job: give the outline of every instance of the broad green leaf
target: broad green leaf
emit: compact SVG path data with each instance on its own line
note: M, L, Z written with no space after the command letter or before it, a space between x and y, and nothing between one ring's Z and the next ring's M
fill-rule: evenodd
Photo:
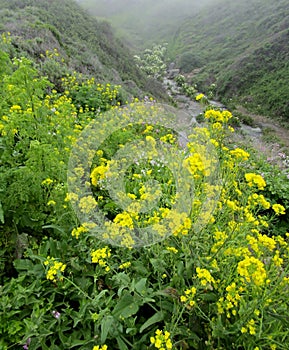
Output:
M118 303L115 307L112 313L112 315L116 317L117 318L121 317L122 318L126 318L130 317L134 314L138 312L139 306L136 302L136 300L133 296L129 294L125 294L120 298Z
M116 338L118 345L119 349L122 350L128 350L128 348L124 341L119 337Z
M164 313L162 312L157 312L144 323L140 328L140 332L141 334L144 330L152 325L161 321L164 319Z
M1 202L0 203L0 221L3 225L4 223L4 212Z
M102 344L105 343L106 339L110 329L114 321L114 317L110 315L108 315L104 317L101 322L101 340L100 340Z

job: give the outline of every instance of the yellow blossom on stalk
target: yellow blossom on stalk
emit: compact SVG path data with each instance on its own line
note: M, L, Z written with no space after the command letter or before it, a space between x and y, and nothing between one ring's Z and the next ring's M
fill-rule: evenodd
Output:
M238 263L237 271L240 275L244 277L247 282L253 282L255 285L260 286L264 284L266 280L267 276L266 271L264 265L264 263L254 257L248 257L248 256L243 260Z
M67 193L65 198L64 201L67 202L72 201L76 202L78 199L79 198L77 194L73 193Z
M94 350L108 350L108 349L107 345L101 345L103 346L96 345L98 346L94 346L93 349Z
M71 234L74 238L75 236L77 240L81 234L84 233L88 232L88 228L84 227L85 226L81 226L77 228L74 228L71 233Z
M188 169L191 174L195 176L199 176L199 174L205 175L205 167L204 162L200 154L196 153L194 153L194 154L186 158L183 162L183 166L187 169Z
M264 209L268 209L270 208L270 204L261 193L261 195L256 194L258 193L254 193L248 197L248 204L253 207L259 205L261 205Z
M248 159L250 155L249 153L240 148L236 148L236 149L230 151L230 154L236 158L237 160L241 160L244 161L248 160Z
M55 206L56 204L57 203L53 200L49 200L47 203L47 206Z
M60 281L63 280L62 272L64 272L66 265L61 262L54 260L56 259L52 257L52 258L48 256L46 262L45 260L44 265L49 267L46 276L47 279L52 281L55 282L56 282L58 278Z
M41 184L44 185L49 185L53 183L54 181L52 179L48 178L44 180L43 180Z
M199 94L195 97L196 101L198 101L205 97L205 95L201 93Z
M276 241L272 238L271 238L266 235L258 234L258 239L259 243L271 251L273 251L276 247Z
M119 269L125 269L131 266L131 262L126 262L124 263L120 265L119 264Z
M185 290L184 295L182 295L180 296L180 300L182 303L186 303L188 308L192 308L195 304L195 302L194 298L196 294L197 290L195 287L192 287L192 288Z
M146 125L146 129L142 132L145 134L145 133L149 133L149 132L153 131L153 126L151 125Z
M166 135L161 137L160 140L160 141L169 143L174 144L172 143L176 142L176 138L171 134L166 134Z
M111 250L106 246L106 247L95 250L91 252L92 263L94 263L98 264L102 267L105 267L105 270L108 271L110 270L109 266L107 265L107 261L104 259L110 258L111 254Z
M246 173L245 176L245 178L248 183L249 187L251 187L255 186L260 190L264 190L266 183L262 176L254 173Z
M174 247L166 247L166 250L172 252L176 254L177 252L178 254L178 250Z
M172 343L170 337L170 333L167 331L163 332L162 330L157 329L154 337L150 337L150 341L155 347L156 348L162 350L170 350L174 347L172 347Z
M21 106L17 105L14 105L10 108L10 112L17 111L17 112L21 110Z
M231 112L227 111L226 110L221 112L221 111L210 109L205 112L205 119L207 119L213 122L227 123L232 117L232 116Z
M87 214L91 212L97 205L97 203L93 196L89 195L91 196L84 197L80 199L79 203L79 207L81 211L82 212Z
M125 227L132 228L134 227L134 223L131 215L127 212L123 212L121 213L116 215L116 216L113 221L115 223L120 226Z
M101 165L96 167L95 167L91 173L90 178L91 178L91 182L93 186L97 186L98 182L101 180L105 179L105 175L108 171L109 169L109 165Z
M197 276L201 281L201 285L203 286L207 286L205 285L215 283L215 281L213 277L212 277L210 273L207 269L203 269L199 267L196 268Z
M276 215L284 215L286 212L285 213L285 209L282 205L278 204L274 204L273 203L272 208L274 211Z

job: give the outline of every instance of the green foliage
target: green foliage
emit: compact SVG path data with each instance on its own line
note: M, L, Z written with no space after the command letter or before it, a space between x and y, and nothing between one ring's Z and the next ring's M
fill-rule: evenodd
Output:
M140 69L144 71L147 75L155 78L156 79L162 79L165 73L166 69L165 58L166 48L166 44L162 45L156 45L156 44L151 48L153 49L145 49L141 56L135 55L134 58L137 65Z
M72 74L76 71L90 77L94 76L98 81L103 82L109 81L115 84L121 84L127 80L133 80L138 87L140 92L139 97L150 91L141 92L144 88L149 87L146 75L138 69L127 46L115 36L111 27L107 22L97 21L79 6L76 2L68 0L50 2L48 7L46 0L27 0L20 2L16 0L8 1L0 0L1 13L0 19L4 27L2 31L10 31L13 51L12 57L27 57L38 63L43 74L47 76L57 87L61 86L60 78L67 73ZM155 89L159 97L165 96L163 89ZM128 85L128 94L136 91L129 91Z
M63 203L66 192L66 170L70 148L80 130L93 118L97 117L98 112L107 110L117 103L118 96L116 90L108 84L96 84L93 80L77 82L75 76L65 76L61 81L66 89L69 81L69 89L62 94L53 89L53 84L41 76L30 60L24 58L9 60L3 51L0 56L5 58L7 71L2 73L2 95L0 129L0 201L1 205L0 218L2 234L1 241L2 252L1 273L2 278L5 270L8 276L13 270L11 257L15 256L20 257L23 252L23 247L19 246L19 237L23 234L28 235L30 241L39 242L44 235L54 232L57 238L64 229L53 229L62 226L70 228L74 223L72 214L67 205Z

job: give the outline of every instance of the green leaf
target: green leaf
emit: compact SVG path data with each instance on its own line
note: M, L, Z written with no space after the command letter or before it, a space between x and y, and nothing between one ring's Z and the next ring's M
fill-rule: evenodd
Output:
M157 312L144 323L140 328L139 332L142 333L144 330L152 325L161 321L164 319L164 313L162 312Z
M140 295L144 295L146 292L146 284L147 278L143 278L141 279L137 282L135 283L134 288Z
M118 345L119 349L122 350L128 350L128 348L124 341L119 337L116 338Z
M0 203L0 221L3 225L4 223L4 212L1 202Z
M114 321L114 317L110 315L108 315L103 318L101 322L101 343L104 344L107 338L107 336L112 325Z
M138 312L139 306L136 301L136 300L133 296L129 294L125 294L120 298L118 303L115 307L112 313L113 316L117 318L121 317L122 318L127 318Z

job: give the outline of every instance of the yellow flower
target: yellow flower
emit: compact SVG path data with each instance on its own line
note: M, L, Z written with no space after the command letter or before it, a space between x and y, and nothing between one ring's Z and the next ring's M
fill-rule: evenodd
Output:
M54 182L52 179L48 178L44 180L43 180L41 184L43 185L47 185L47 186Z
M80 199L79 203L79 207L81 211L82 212L88 214L97 206L97 202L96 201L93 197L94 196L88 196Z
M170 338L170 333L167 331L166 330L163 334L163 331L158 329L155 333L155 337L150 337L150 341L155 347L156 348L162 350L171 350L173 346Z
M166 247L166 251L167 250L176 254L177 252L178 254L178 250L174 247Z
M51 258L48 256L46 261L44 263L45 266L49 266L46 276L47 279L52 281L55 282L56 282L58 278L61 281L63 279L62 274L64 271L66 267L66 265L61 262L56 261L55 258Z
M124 263L120 265L119 264L119 269L123 269L127 268L131 266L131 262L126 262Z
M198 278L201 279L201 285L206 286L208 284L215 283L215 281L213 277L211 276L210 272L206 269L202 269L198 267L197 266L196 270Z
M245 161L248 160L248 159L250 155L249 153L240 148L236 148L236 149L230 151L230 154L234 156L236 159Z
M246 279L247 282L253 282L255 285L260 286L264 284L266 280L267 276L266 271L264 265L264 263L254 257L244 257L246 258L238 263L237 272Z
M79 226L81 227L75 228L73 229L71 233L71 235L77 239L79 238L80 234L88 232L88 228L87 228L83 226Z
M110 268L107 263L106 259L110 258L111 254L111 250L106 246L106 247L98 249L94 251L92 251L90 255L91 255L92 263L95 263L104 268L106 272L110 271Z
M94 345L93 350L108 350L108 349L107 345L103 345L101 346L95 346Z
M257 174L251 173L246 173L245 176L245 178L248 183L249 187L251 187L255 186L260 190L264 190L266 183L262 176Z
M195 99L197 100L195 101L198 101L205 97L205 95L201 93L202 94L198 94Z
M285 213L285 209L282 205L278 204L274 204L273 203L272 208L276 214L277 215L284 215Z

